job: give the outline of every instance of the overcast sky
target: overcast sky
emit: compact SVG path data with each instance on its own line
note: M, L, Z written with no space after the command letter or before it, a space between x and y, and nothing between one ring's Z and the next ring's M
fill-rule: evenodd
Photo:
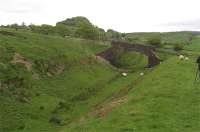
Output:
M88 18L93 24L105 29L111 28L117 30L121 32L140 32L163 31L169 31L192 30L196 30L200 31L200 0L0 0L0 24L20 23L24 22L28 24L32 23L37 24L49 24L54 25L58 22L74 16L84 16Z

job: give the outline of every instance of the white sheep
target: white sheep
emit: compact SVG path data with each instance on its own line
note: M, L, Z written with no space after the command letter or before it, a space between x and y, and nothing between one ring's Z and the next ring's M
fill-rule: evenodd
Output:
M185 60L189 60L189 57L185 57Z
M140 76L143 76L145 74L142 72L141 71Z
M127 75L127 73L121 73L123 74L121 75L126 77Z
M182 60L185 58L183 55L179 55L179 59Z

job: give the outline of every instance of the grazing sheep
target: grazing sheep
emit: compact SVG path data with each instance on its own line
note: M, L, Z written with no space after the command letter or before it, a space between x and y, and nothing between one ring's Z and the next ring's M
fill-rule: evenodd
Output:
M185 57L185 60L189 60L189 57Z
M65 38L69 38L71 36L65 36Z
M122 76L127 76L127 73L122 73Z
M183 55L179 55L179 59L182 60L185 58Z
M141 74L140 72L140 76L143 76L144 75L143 71Z

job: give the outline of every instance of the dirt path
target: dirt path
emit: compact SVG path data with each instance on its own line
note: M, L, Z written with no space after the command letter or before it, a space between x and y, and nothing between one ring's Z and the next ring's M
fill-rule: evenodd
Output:
M124 97L119 98L107 103L103 104L103 105L98 107L97 109L93 111L88 113L86 117L84 117L84 116L79 119L78 121L79 123L83 122L87 120L87 118L91 117L102 118L106 116L115 108L124 103L128 101L128 96L124 96Z
M89 118L93 117L98 118L103 118L107 116L113 109L127 102L128 102L129 98L127 95L129 92L131 90L136 86L143 80L143 76L140 76L140 77L125 87L122 88L118 91L114 93L110 96L104 100L99 104L91 111L80 117L79 118L72 121L66 126L68 126L73 123L82 123L86 122Z

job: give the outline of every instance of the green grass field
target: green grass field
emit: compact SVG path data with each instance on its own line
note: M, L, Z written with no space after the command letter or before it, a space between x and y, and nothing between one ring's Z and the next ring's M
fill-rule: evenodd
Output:
M192 40L192 42L195 41L196 39L196 35L195 35L191 32L186 32L182 31L184 32L174 32L160 33L154 32L156 33L131 33L127 34L126 39L130 41L130 42L142 44L148 44L148 40L150 40L152 38L160 38L162 43L162 48L173 49L175 44L179 44L187 47L189 42L190 44L191 42L189 41L191 38L195 40Z
M188 61L180 61L177 57L173 57L159 66L150 73L144 77L144 80L139 84L135 86L133 85L134 88L128 95L129 100L125 103L111 112L106 117L100 118L95 117L88 119L89 120L78 125L74 124L62 131L62 132L73 131L84 131L91 132L95 131L97 132L106 131L124 132L122 131L153 132L182 132L180 131L189 132L198 132L200 128L200 111L199 98L200 88L199 84L193 85L194 81L195 73L195 69L194 60L192 59Z
M197 51L195 52L199 52L200 48L199 41L200 43L200 36L198 35L194 37L191 44L186 46L185 47L186 50L190 50L194 52Z

